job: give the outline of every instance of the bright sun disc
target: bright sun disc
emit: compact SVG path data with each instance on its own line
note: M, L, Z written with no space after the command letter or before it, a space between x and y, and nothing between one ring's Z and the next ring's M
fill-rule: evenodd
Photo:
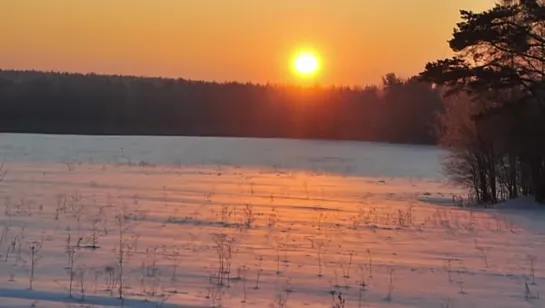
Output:
M310 75L315 73L319 68L319 62L317 57L310 53L301 53L295 60L294 64L295 70L299 73L303 75Z

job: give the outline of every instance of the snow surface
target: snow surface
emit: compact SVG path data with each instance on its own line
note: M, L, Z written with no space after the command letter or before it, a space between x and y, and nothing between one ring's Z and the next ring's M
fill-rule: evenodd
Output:
M453 196L464 192L443 182L439 163L442 152L432 147L390 145L370 143L219 138L50 136L3 134L0 138L0 153L8 172L0 188L0 307L316 307L338 307L338 293L345 301L345 307L545 307L539 296L545 285L545 223L545 211L523 199L488 209L459 208L453 204ZM118 299L120 276L123 284L123 301ZM123 251L122 267L119 262L120 247ZM68 252L74 250L73 266ZM70 299L70 272L73 279ZM92 248L94 236L98 247ZM34 262L34 279L30 278Z

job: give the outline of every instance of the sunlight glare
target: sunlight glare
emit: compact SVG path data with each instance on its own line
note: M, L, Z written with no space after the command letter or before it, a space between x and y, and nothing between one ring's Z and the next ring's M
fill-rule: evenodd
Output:
M306 52L304 53L300 53L296 58L294 62L294 67L297 72L302 75L312 75L318 71L319 67L319 62L318 58L312 53Z

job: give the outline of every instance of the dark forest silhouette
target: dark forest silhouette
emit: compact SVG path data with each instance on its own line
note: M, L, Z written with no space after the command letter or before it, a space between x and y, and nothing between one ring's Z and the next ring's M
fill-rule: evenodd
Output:
M449 43L456 56L452 58L429 63L420 78L445 87L447 96L446 112L441 121L441 144L450 150L450 155L445 162L446 170L451 179L468 187L475 201L479 203L494 203L500 200L522 196L531 196L541 203L545 201L545 4L539 0L504 0L493 8L482 12L461 11L462 20L456 27Z
M0 132L78 134L229 136L246 137L268 137L314 139L381 141L401 143L431 144L436 142L434 127L437 122L437 113L443 110L443 104L438 92L428 85L415 79L402 80L392 73L384 77L382 87L372 86L364 88L334 87L306 87L252 84L248 83L221 83L172 79L24 71L0 71Z

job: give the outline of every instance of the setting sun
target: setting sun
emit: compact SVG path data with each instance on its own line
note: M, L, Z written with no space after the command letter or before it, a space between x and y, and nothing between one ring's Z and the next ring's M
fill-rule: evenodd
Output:
M319 67L319 61L317 57L313 54L311 53L300 53L296 58L294 62L294 67L297 72L302 75L312 75L318 71Z

